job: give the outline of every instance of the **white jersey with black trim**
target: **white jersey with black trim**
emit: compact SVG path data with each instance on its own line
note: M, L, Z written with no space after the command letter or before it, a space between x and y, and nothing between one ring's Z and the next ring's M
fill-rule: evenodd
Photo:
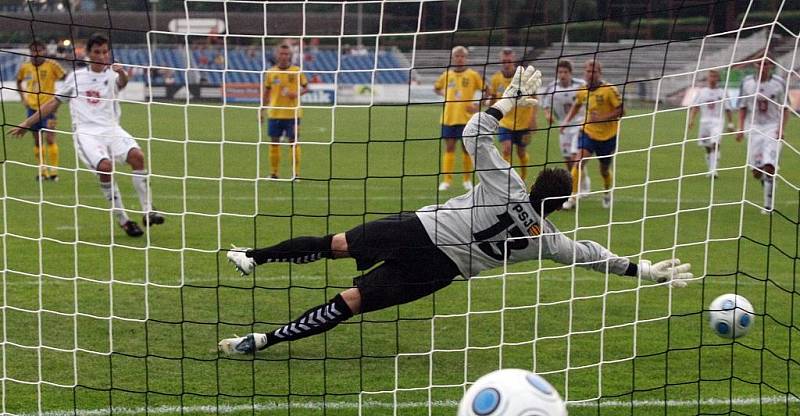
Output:
M739 108L747 109L748 113L745 121L749 127L750 123L757 126L776 126L781 124L784 108L784 98L786 90L786 85L785 80L776 75L772 75L767 81L760 81L750 74L743 80L741 86Z
M118 74L108 67L101 72L94 72L88 66L77 70L67 76L63 84L56 93L56 98L62 102L69 101L72 121L74 131L119 126L121 111L118 99L119 89L117 84Z
M480 181L470 192L451 199L441 205L432 205L421 208L416 212L433 243L437 245L459 268L463 276L467 278L478 275L481 271L502 266L504 262L515 263L529 260L550 259L563 264L575 264L603 272L607 269L612 273L624 275L630 262L627 258L618 257L598 243L591 241L573 241L560 232L551 222L542 219L532 208L525 183L503 158L495 146L493 137L500 123L490 115L482 112L474 115L464 129L463 144L474 161L476 174Z
M711 126L724 126L724 111L729 110L729 106L726 100L726 93L724 89L719 87L714 88L706 87L702 87L697 93L694 100L693 105L698 106L700 113L700 123Z
M544 108L549 109L561 123L565 119L575 101L577 91L585 86L585 81L574 78L567 86L563 86L558 80L551 82L546 88L544 92L545 96L539 100ZM570 122L571 125L581 125L584 121L584 112L578 111Z

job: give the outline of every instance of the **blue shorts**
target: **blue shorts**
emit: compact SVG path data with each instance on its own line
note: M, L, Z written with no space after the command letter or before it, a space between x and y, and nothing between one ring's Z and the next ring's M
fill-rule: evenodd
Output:
M279 138L284 135L292 142L296 141L295 122L299 128L300 120L298 119L268 119L268 135L272 138Z
M50 121L56 121L56 113L54 112L46 117L42 118L37 122L30 127L30 130L37 132L42 129L50 128ZM29 108L27 110L27 116L29 117L36 113L37 110Z
M502 142L511 140L513 144L523 148L527 145L526 138L531 132L527 130L512 130L502 127L498 128L499 141Z
M595 140L588 136L585 132L581 131L579 135L579 143L578 148L586 150L593 154L600 155L599 162L605 165L610 165L613 161L613 156L616 151L617 138L615 136L605 141L601 141Z
M449 139L461 139L463 135L463 131L466 125L442 125L441 132L442 138Z

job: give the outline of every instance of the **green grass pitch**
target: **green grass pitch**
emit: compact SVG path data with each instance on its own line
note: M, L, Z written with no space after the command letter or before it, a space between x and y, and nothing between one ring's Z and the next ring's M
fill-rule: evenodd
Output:
M746 146L725 135L719 180L706 178L702 149L684 140L685 110L654 111L651 104L630 108L623 124L615 170L617 188L613 210L602 210L598 194L581 201L579 212L554 213L553 222L574 237L599 241L621 255L664 259L675 253L704 278L679 291L546 262L513 265L504 280L500 269L487 272L484 279L458 281L436 295L411 304L355 318L326 334L275 347L253 357L222 358L214 350L220 338L273 328L349 286L357 273L352 260L322 261L308 265L269 265L258 269L255 277L241 278L223 260L228 244L266 246L292 236L338 232L372 218L447 200L461 192L458 186L445 193L437 192L439 161L439 106L390 106L367 108L307 109L302 124L302 181L267 181L269 148L253 108L124 104L123 126L139 140L150 161L155 204L168 219L141 239L130 239L113 223L93 173L80 169L68 135L60 134L62 166L60 183L35 183L30 135L21 140L4 137L2 335L4 411L19 414L120 414L230 414L357 415L360 402L364 414L453 414L465 383L501 366L529 368L541 373L571 402L570 415L685 415L701 413L793 414L800 409L800 301L796 278L800 157L784 146L775 215L760 215L761 187L744 168ZM733 343L711 334L702 311L719 294L735 291L749 298L759 315L751 333ZM560 164L556 129L535 134L530 148L532 177L543 163ZM117 175L127 208L139 209L129 176ZM6 126L22 119L22 108L12 104L4 107ZM795 118L786 132L787 142L795 147L800 128ZM595 192L602 187L595 160L588 164ZM284 148L281 177L290 177L291 156ZM70 125L66 109L60 110L60 128Z

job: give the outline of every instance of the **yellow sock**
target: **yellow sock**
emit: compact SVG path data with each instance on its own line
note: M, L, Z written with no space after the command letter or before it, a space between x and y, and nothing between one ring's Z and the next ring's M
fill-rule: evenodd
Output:
M463 158L463 167L464 171L463 175L464 181L471 181L473 168L473 163L471 158L468 153L465 152L462 154Z
M454 168L455 160L455 156L454 152L445 152L443 156L443 165L444 181L448 183L452 182L452 173Z
M572 191L573 195L577 194L578 190L579 182L580 175L579 177L579 164L576 163L573 167L571 172L572 180Z
M50 165L50 175L54 176L58 174L59 159L59 147L57 143L53 143L51 144L47 144L46 149L47 151L48 165Z
M609 168L607 173L604 175L602 175L604 184L606 190L610 189L612 185L612 172L610 168Z
M46 168L43 166L45 157L45 148L38 146L34 146L34 155L36 163L39 168L39 176L48 176L47 173Z
M511 153L505 154L507 153L503 153L503 159L510 164L512 164L512 155Z
M301 154L301 150L299 145L294 145L293 147L294 165L295 176L300 176L300 168Z
M519 152L518 156L520 160L520 175L524 182L525 181L527 177L527 166L529 161L528 154L526 150L523 150Z
M280 162L280 145L270 144L270 156L271 170L271 174L277 176L279 170Z

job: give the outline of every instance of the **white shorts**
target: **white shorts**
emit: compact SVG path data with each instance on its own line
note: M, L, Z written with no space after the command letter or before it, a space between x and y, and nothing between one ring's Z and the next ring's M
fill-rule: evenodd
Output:
M560 133L559 138L560 147L563 158L571 158L573 154L578 153L578 139L580 131L580 126L573 126L573 127L564 128L564 132Z
M771 165L777 168L781 143L781 141L777 139L778 135L778 126L761 126L753 125L748 135L748 164L756 168L760 168L766 165Z
M129 151L134 148L139 148L139 146L129 133L119 126L113 126L106 128L87 128L79 130L74 133L74 143L76 152L83 164L95 171L98 165L103 159L107 159L117 164L122 164L126 163Z
M716 123L701 123L699 130L699 136L698 145L705 147L712 147L720 142L723 131L723 125Z

